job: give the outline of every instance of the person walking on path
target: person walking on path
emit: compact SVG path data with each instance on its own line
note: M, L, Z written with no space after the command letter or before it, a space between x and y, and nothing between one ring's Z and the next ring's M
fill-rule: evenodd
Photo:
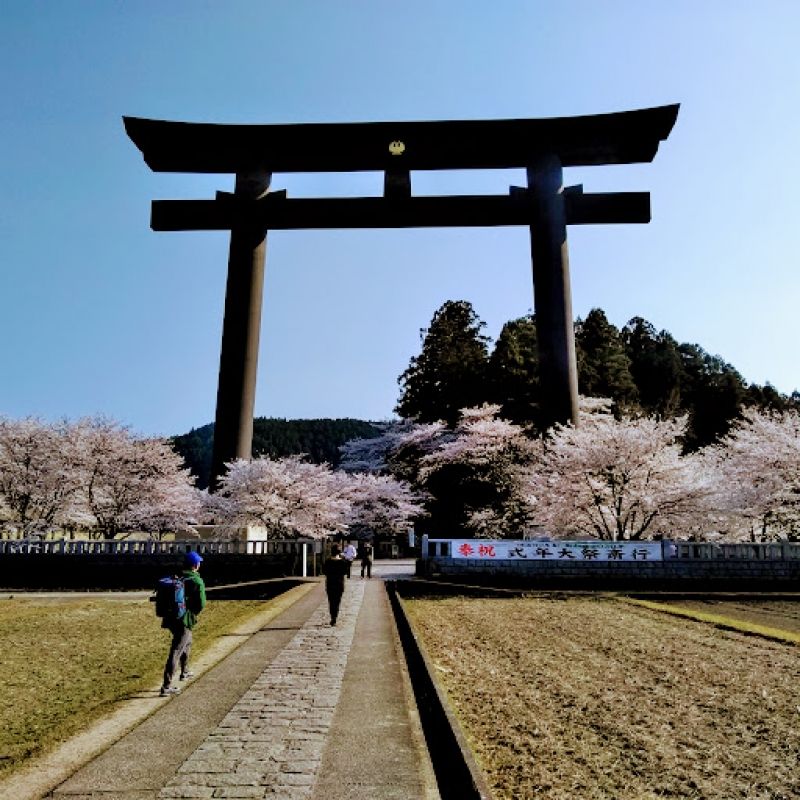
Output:
M331 557L327 559L323 567L323 572L326 578L325 585L330 611L330 624L335 627L345 586L345 580L350 562L342 557L339 546L334 544L331 548Z
M371 578L371 571L373 560L373 547L369 542L365 542L362 547L361 562L361 578L363 579L366 573L367 578Z
M193 640L193 629L197 622L197 617L206 605L206 594L204 581L199 574L200 563L204 560L197 552L190 551L185 554L183 576L186 607L185 613L176 620L163 620L162 626L168 629L172 635L171 645L165 666L160 695L165 696L179 693L181 689L172 686L173 676L180 665L179 681L193 677L193 673L187 668Z
M347 563L347 577L350 578L351 576L351 572L352 564L356 557L357 553L356 549L352 543L348 542L343 551L343 556Z

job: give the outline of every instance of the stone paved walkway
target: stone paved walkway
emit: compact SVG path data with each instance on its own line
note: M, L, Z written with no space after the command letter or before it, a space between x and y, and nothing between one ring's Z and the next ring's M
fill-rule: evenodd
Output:
M372 580L348 580L337 626L331 628L323 583L315 580L289 591L280 608L257 616L229 654L204 669L180 695L166 700L157 697L157 689L127 701L147 712L128 733L91 742L92 756L82 757L79 741L63 755L73 761L19 775L0 792L2 800L185 800L192 798L283 798L293 800L440 800L388 599L381 577L403 578L412 573L414 564L410 562L375 563Z
M340 696L343 677L355 630L356 622L364 597L365 582L349 581L336 627L330 626L326 602L321 604L288 644L182 766L174 778L159 792L159 798L283 798L287 800L302 800L310 796L321 763L326 740Z

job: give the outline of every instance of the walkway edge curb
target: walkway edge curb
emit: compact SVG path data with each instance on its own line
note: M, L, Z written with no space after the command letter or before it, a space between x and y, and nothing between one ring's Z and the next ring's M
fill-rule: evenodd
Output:
M405 655L409 675L417 702L419 713L442 800L493 800L493 796L469 746L465 735L444 693L435 680L431 662L409 619L395 581L387 581L386 586L400 639Z
M398 656L404 699L407 713L411 722L411 733L414 744L419 753L420 767L425 788L425 795L418 800L442 800L435 771L427 744L424 730L406 654L399 628L391 591L386 581L384 587L390 607L392 624L391 629L392 641Z
M138 695L116 703L114 709L51 751L31 761L19 770L0 782L0 800L40 800L55 789L82 767L101 754L172 699L157 696L160 683L151 687L154 696ZM294 587L270 600L270 607L248 619L229 634L219 638L214 644L193 662L192 666L198 678L227 657L249 638L308 593L318 584L315 580Z

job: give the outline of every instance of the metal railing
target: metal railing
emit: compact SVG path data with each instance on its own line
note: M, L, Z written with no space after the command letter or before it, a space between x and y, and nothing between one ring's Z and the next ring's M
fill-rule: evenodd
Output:
M279 555L322 552L322 542L318 540L288 540L272 539L243 541L237 540L191 540L169 541L135 540L69 540L7 539L0 541L0 555L11 554L37 554L125 556L180 555L190 551L213 555L219 554Z
M723 559L728 560L785 561L792 560L800 560L800 543L794 542L722 543L700 542L669 542L665 541L664 558L673 558L685 560ZM667 550L667 545L675 549L671 553Z

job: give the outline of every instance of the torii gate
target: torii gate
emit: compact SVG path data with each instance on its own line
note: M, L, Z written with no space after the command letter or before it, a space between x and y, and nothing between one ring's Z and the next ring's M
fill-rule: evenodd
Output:
M566 228L568 224L643 223L650 222L649 192L584 194L581 186L563 187L562 167L650 162L673 128L680 106L667 106L601 115L538 119L320 124L220 125L123 118L126 131L154 172L235 173L234 193L217 192L215 200L157 200L152 203L151 226L154 231L201 230L231 230L231 236L219 376L211 479L213 488L227 461L252 456L252 435L267 230L295 229L524 226L530 227L534 293L545 423L577 422L577 381ZM528 188L511 187L508 195L414 197L411 191L412 170L499 169L526 168ZM269 192L272 174L296 172L376 171L385 173L383 197L292 199L283 191Z

